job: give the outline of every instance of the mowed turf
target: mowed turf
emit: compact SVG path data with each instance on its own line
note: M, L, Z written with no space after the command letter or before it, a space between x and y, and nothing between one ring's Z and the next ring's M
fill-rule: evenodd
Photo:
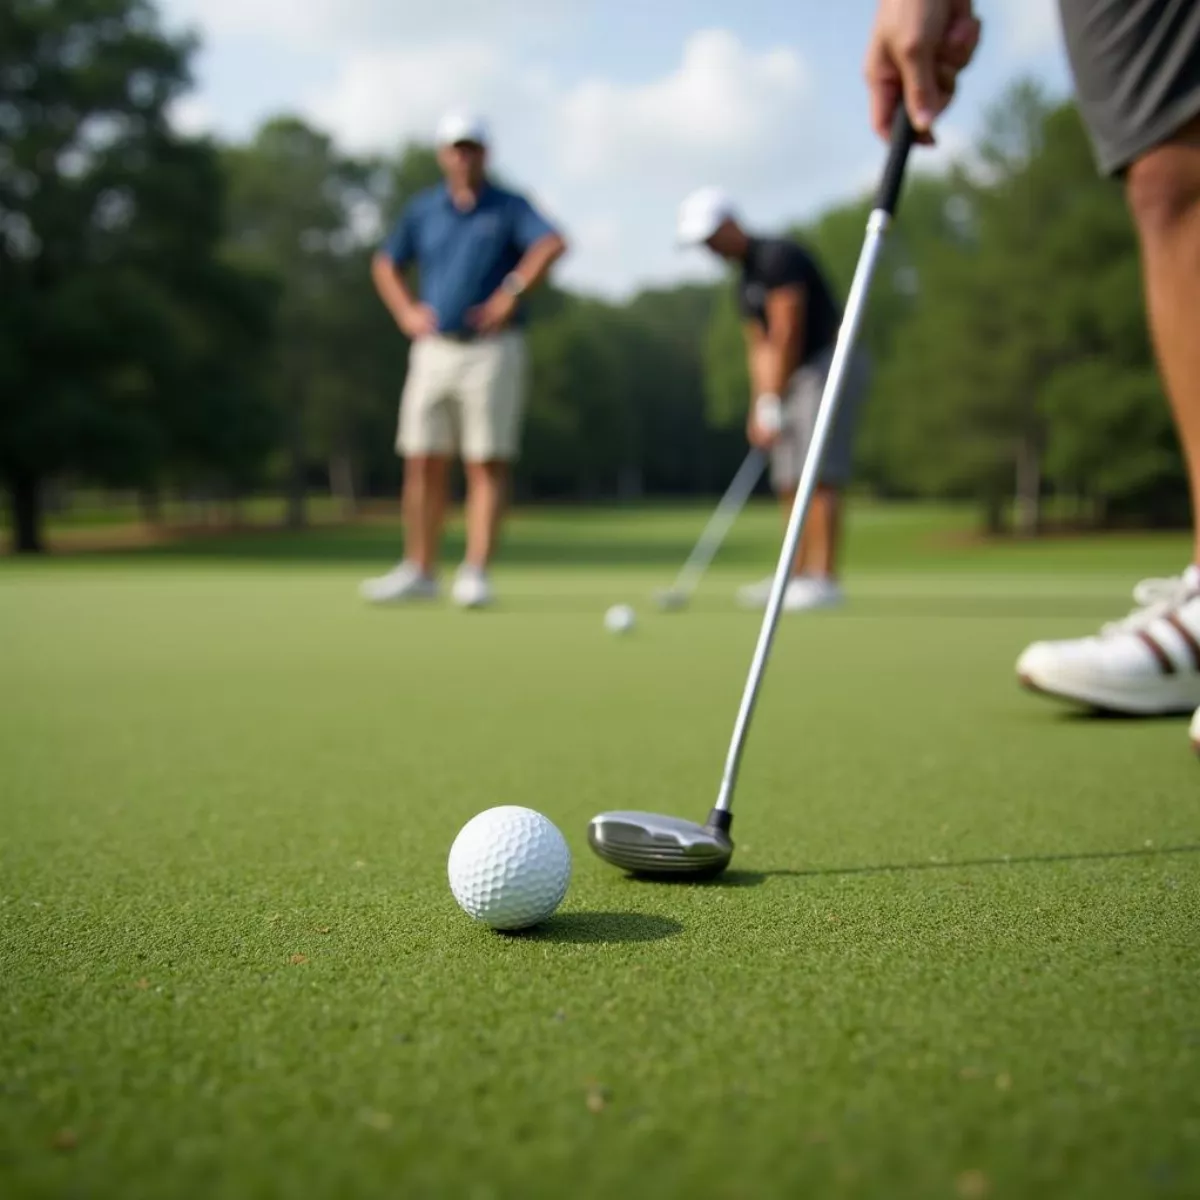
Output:
M861 507L851 519L848 610L783 622L736 796L734 867L716 884L654 885L631 881L589 854L585 823L604 807L648 808L702 818L712 802L759 621L731 604L733 587L770 569L779 524L762 505L744 518L690 612L658 615L647 598L673 576L707 514L704 510L527 515L514 522L494 613L364 608L354 588L394 552L387 526L222 540L144 555L86 556L0 571L0 1196L156 1197L1195 1196L1200 1189L1200 766L1187 747L1186 722L1077 718L1016 688L1012 662L1029 639L1086 632L1125 611L1137 577L1179 569L1186 538L1088 540L991 548L968 544L945 514ZM561 911L537 932L502 937L474 924L454 906L444 871L454 833L478 810L509 802L539 808L562 828L575 853L573 883ZM625 639L603 631L604 608L630 601L641 622Z

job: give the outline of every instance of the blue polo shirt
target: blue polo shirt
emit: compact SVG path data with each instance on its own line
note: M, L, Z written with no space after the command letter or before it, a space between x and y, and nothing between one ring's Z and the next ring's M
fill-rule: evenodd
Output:
M464 318L467 310L487 300L535 242L556 231L524 197L486 182L473 209L463 211L456 207L444 183L422 191L409 202L382 248L399 268L415 263L419 271L420 299L437 313L441 333L471 332ZM519 306L514 321L524 320Z

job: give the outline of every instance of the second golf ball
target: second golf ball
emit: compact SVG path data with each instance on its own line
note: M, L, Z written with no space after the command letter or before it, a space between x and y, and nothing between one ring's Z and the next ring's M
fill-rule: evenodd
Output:
M475 816L460 830L449 852L448 873L451 890L461 908L475 919L498 930L512 930L530 927L550 917L564 898L571 878L571 852L560 830L544 815L526 807L507 805L488 809Z
M605 615L605 627L612 633L626 633L633 629L635 622L635 614L631 606L624 604L619 604L608 609Z

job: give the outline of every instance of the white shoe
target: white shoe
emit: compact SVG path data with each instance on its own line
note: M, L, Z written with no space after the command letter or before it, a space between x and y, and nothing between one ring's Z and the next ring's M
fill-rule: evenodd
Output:
M491 604L494 599L494 593L486 573L479 568L464 563L458 571L452 590L452 598L457 605L463 608L478 608Z
M764 579L739 587L736 594L739 605L743 607L762 609L766 607L770 594L774 576L769 576Z
M790 612L805 611L812 611L840 606L845 600L844 592L837 582L826 577L798 577L791 580L784 594L783 609Z
M1196 752L1200 755L1200 708L1198 708L1193 718L1190 729L1190 734L1192 745Z
M417 599L432 599L438 596L438 586L436 581L410 562L403 561L384 575L364 580L360 586L360 596L373 603L398 602Z
M783 611L805 611L840 605L844 600L844 594L838 584L829 579L809 576L797 576L790 579L784 594ZM773 581L773 576L739 588L737 595L739 604L746 608L765 609L768 602Z
M1134 597L1139 607L1121 621L1104 626L1099 635L1072 640L1034 643L1024 651L1015 667L1020 680L1027 688L1083 705L1124 714L1143 715L1190 713L1200 705L1200 567L1192 566L1179 578L1145 580L1135 588ZM1194 722L1193 737L1200 731Z

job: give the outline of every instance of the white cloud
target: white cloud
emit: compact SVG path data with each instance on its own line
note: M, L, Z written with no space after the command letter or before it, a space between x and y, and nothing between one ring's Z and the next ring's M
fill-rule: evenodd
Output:
M511 64L493 47L481 42L460 42L429 46L388 48L361 51L346 58L332 86L312 96L305 107L316 122L333 133L341 144L350 150L391 149L407 138L430 141L439 116L449 106L462 105L483 110L495 126L494 100L505 91L511 80Z
M1006 50L1017 55L1037 55L1051 51L1059 46L1061 39L1059 14L1056 0L1001 0L995 6L995 16L988 19L997 21ZM984 38L988 32L985 26Z
M588 181L605 180L621 174L644 183L670 184L675 190L705 178L749 181L792 169L786 158L803 143L805 122L795 118L811 94L810 74L796 52L783 47L755 55L725 29L695 32L686 41L679 66L661 78L627 87L603 79L581 82L563 97L558 116L563 168L570 178Z
M200 25L210 36L258 36L305 51L337 51L356 47L388 45L416 45L423 41L451 38L468 30L473 38L493 38L519 30L527 43L532 32L548 38L566 26L586 0L438 0L433 4L420 0L270 0L165 0L164 7L173 19Z

